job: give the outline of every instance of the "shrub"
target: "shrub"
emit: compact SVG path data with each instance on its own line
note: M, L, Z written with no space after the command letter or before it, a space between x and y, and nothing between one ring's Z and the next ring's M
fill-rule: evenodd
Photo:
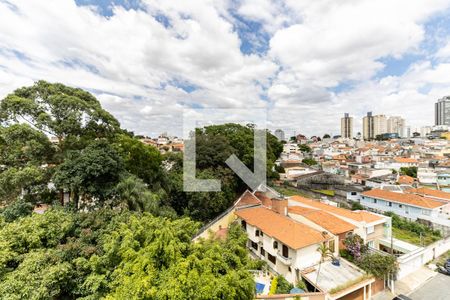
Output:
M356 202L352 202L351 209L352 210L363 210L364 208L360 203L355 201Z
M303 163L310 166L314 165L318 164L316 163L318 162L313 159L310 158L306 158L302 160L302 164Z
M277 283L276 294L288 294L292 288L294 288L293 284L289 283L283 276L277 276Z
M394 256L389 255L385 255L377 253L373 253L375 254L370 254L364 255L360 261L356 264L362 269L380 279L384 278L386 275L395 273L398 269L398 265Z
M277 289L278 277L274 277L271 282L271 286L269 291L269 295L273 295L276 294Z
M31 203L21 200L17 200L3 210L1 214L4 218L6 222L11 222L21 217L25 216L30 215L33 210L33 206Z

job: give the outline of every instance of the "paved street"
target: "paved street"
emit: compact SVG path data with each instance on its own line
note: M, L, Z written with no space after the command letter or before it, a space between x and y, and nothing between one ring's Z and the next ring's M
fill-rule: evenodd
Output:
M450 276L443 275L438 273L436 276L408 296L414 300L424 300L428 299L437 300L446 300L450 298Z

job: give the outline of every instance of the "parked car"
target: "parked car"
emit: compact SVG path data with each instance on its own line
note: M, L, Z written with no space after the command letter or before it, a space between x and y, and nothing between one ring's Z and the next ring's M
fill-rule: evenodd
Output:
M438 265L437 267L437 271L442 274L447 275L449 275L450 277L450 265L446 265L446 267L445 267Z

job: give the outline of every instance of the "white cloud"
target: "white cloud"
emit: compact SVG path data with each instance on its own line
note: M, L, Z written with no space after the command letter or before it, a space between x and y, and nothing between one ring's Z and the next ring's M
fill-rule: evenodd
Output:
M91 7L77 7L73 1L65 0L51 2L16 0L14 9L4 2L0 2L0 98L18 87L31 84L33 80L42 79L61 82L93 91L105 107L113 113L125 127L138 133L155 135L162 131L180 133L182 109L192 107L230 107L234 108L269 107L272 127L290 129L309 134L338 133L339 117L345 112L351 112L359 120L366 111L404 115L413 126L432 123L432 101L450 92L450 53L448 44L410 67L404 75L375 78L376 74L386 66L379 60L388 57L400 58L409 53L422 53L421 43L428 37L424 24L432 17L448 8L450 0L409 1L405 0L372 0L246 1L209 0L177 1L160 0L144 1L145 11L126 10L115 6L113 16L106 18L100 15ZM242 17L261 23L270 38L269 53L245 55L239 50L242 43L236 30L237 19L229 13L230 9ZM331 91L340 84L348 84L353 87L342 92ZM170 24L166 27L155 19L155 15L164 15ZM195 89L188 94L182 86Z

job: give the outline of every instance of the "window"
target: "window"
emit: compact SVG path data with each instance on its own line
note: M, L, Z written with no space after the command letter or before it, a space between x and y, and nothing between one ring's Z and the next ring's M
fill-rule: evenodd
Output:
M292 271L290 265L288 268L289 273L290 272Z
M409 214L409 207L407 206L405 206L405 213L408 214Z
M260 231L257 229L256 228L255 235L255 236L259 236L260 235Z
M287 246L285 245L283 245L282 248L282 253L283 257L288 258L289 256L289 251Z
M265 257L265 251L263 247L261 247L260 250L261 255Z
M366 230L368 235L369 234L370 234L374 232L374 226L368 226Z
M375 203L377 203L377 199L373 199L373 203L377 204Z
M387 202L387 206L392 207L392 202Z
M422 209L422 214L428 216L431 214L430 210L428 210Z
M404 206L401 204L399 204L399 208L402 208Z
M269 253L267 255L268 260L274 264L275 266L276 264L276 257L272 255Z
M374 241L369 241L368 244L369 247L374 248Z
M244 220L242 220L241 224L243 229L246 230L246 221Z
M258 250L258 244L255 242L251 241L251 247L256 250Z
M353 196L357 195L357 192L351 192L352 197Z
M274 249L278 249L278 242L276 241L273 242L273 247Z

